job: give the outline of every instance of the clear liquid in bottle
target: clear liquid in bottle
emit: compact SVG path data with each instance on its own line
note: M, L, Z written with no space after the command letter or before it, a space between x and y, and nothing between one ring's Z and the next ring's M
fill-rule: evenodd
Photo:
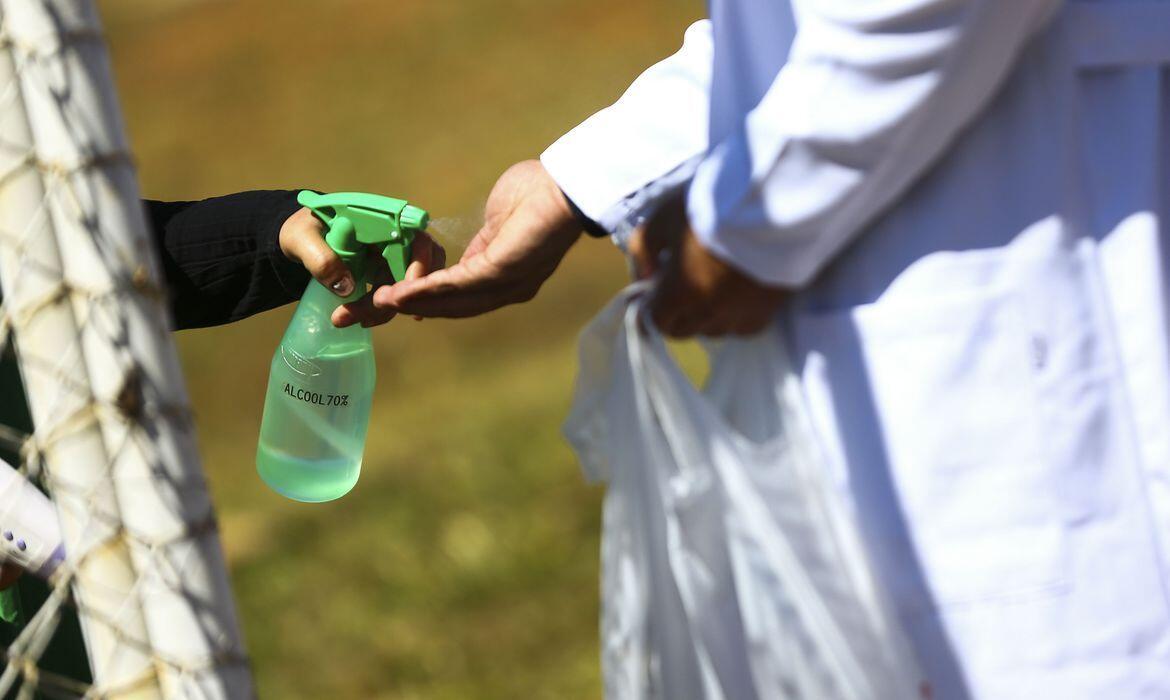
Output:
M309 285L272 360L257 453L257 469L265 484L290 499L307 502L326 502L341 497L352 489L359 477L375 381L375 365L369 329L355 326L339 330L330 323L330 314L342 301L315 281Z

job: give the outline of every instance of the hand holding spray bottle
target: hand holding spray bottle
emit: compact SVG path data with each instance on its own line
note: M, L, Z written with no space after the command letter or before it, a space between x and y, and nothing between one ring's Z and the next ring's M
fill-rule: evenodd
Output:
M375 381L375 364L369 329L357 325L342 329L334 327L329 318L340 304L355 301L366 293L366 259L369 248L379 251L388 264L395 281L402 280L411 257L411 246L416 234L425 230L430 217L426 211L403 200L365 193L337 193L324 195L302 190L297 199L329 228L325 240L352 272L355 284L354 293L341 300L315 280L310 282L272 360L257 454L257 470L266 484L288 498L306 502L324 502L341 497L352 489L359 477Z

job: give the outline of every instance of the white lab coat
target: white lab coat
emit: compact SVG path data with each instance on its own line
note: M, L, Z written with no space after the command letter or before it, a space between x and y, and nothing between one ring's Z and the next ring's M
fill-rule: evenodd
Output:
M760 280L796 289L782 316L835 479L856 510L874 557L938 698L1170 698L1170 243L1170 0L711 0L711 20L691 27L680 52L647 71L620 100L561 138L541 159L579 208L622 239L667 191L687 186L691 224L706 246Z

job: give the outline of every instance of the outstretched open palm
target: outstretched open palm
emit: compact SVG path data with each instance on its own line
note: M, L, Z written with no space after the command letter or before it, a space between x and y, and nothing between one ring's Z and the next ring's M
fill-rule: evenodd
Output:
M456 265L423 277L380 288L373 294L374 306L422 317L464 317L477 315L508 305L530 300L555 269L582 232L558 186L538 161L524 161L513 166L503 173L490 193L485 210L485 222Z

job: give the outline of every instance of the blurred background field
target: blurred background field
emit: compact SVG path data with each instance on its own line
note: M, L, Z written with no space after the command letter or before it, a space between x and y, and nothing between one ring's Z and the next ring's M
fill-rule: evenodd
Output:
M586 485L559 431L571 397L576 332L625 282L624 262L608 241L582 240L535 302L466 322L399 320L376 331L379 381L362 478L354 492L335 503L311 506L291 503L266 490L254 473L254 454L269 360L292 308L283 309L228 327L177 335L261 698L578 698L600 696L597 644L599 489ZM687 24L703 13L701 3L659 0L102 0L118 86L146 197L185 200L256 187L366 190L411 198L441 217L457 217L445 242L453 259L475 231L483 200L497 175L513 161L536 156L551 140L617 96L641 69L675 49Z

